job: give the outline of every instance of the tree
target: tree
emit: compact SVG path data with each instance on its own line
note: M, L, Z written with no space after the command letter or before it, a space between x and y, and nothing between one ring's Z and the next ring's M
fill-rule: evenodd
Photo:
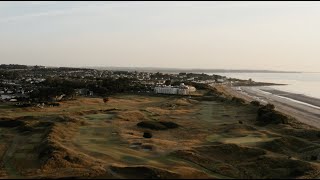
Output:
M167 86L171 85L171 80L166 80L165 83L166 87Z

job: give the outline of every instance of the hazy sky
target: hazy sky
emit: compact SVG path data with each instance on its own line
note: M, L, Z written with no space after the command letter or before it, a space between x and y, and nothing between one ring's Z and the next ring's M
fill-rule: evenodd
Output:
M295 70L304 71L320 71L320 2L99 2L0 2L0 64L5 63L60 66L100 66L152 67L210 68L249 69Z

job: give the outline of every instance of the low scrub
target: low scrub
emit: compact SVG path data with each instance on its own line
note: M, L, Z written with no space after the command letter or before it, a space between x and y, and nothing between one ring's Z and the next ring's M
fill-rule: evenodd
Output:
M251 101L250 104L254 106L260 106L261 105L259 101Z
M152 133L148 132L144 132L143 137L146 138L152 138Z
M28 103L18 103L14 105L17 107L22 108L27 107L31 107L35 105L36 104Z
M48 102L50 103L46 103L46 105L51 106L60 106L60 104L55 102Z
M269 124L288 124L290 117L287 116L273 109L275 108L273 104L268 104L264 106L263 106L258 109L257 121L262 124L264 125Z
M232 97L231 101L235 103L241 104L245 104L245 100L241 98L236 97Z
M18 120L14 120L4 119L2 118L0 121L0 127L15 127L19 126L23 124L23 122Z

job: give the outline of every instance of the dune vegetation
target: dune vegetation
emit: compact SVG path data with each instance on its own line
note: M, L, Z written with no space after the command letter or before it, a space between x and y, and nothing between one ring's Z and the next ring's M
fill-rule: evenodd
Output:
M238 99L223 101L215 96L197 97L126 95L109 96L108 102L104 102L102 98L77 98L76 100L60 102L60 106L42 108L30 107L21 108L13 107L0 109L0 155L1 159L0 170L0 178L319 178L320 168L319 158L320 148L319 142L320 130L311 127L300 123L291 118L287 118L272 109L253 104L246 103Z

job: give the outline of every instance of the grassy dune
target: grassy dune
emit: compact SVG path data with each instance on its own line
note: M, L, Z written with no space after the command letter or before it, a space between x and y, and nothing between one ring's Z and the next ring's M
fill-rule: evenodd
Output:
M305 126L301 127L294 120L288 124L271 124L263 126L256 124L257 107L248 105L216 101L212 98L206 100L169 96L158 96L118 95L111 97L106 104L99 98L82 98L72 101L62 102L60 107L34 108L16 108L4 106L0 110L0 155L1 159L0 170L0 178L58 178L62 177L75 178L211 178L319 178L320 168L319 160L320 146L319 142L320 130ZM179 125L175 128L162 130L157 130L136 126L140 121L151 122L172 122ZM153 137L147 138L143 137L143 133L150 133Z

